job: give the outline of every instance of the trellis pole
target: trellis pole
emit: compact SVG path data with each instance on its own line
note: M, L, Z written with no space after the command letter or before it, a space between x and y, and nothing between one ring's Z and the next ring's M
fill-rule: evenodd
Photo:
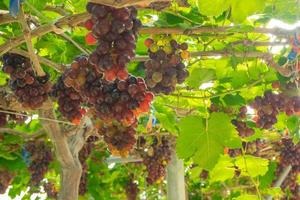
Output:
M179 159L176 154L176 152L175 151L172 155L172 159L167 168L167 194L168 200L188 200L186 199L185 188L184 167L184 164L183 160Z

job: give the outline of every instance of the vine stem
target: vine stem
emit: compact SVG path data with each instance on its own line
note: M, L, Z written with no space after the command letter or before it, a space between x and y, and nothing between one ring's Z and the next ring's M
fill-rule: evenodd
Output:
M254 179L249 173L247 163L245 156L246 153L244 148L242 148L242 155L245 166L245 169L247 173L248 174L250 179L254 186L255 186L256 192L260 200L262 199L262 196L260 191L258 185Z
M256 85L262 82L264 80L260 79L255 81L249 85L245 86L247 87L243 87L236 89L230 90L225 92L213 95L207 96L191 96L181 95L179 96L183 98L198 99L209 99L222 96L225 95L230 94L241 91L241 90L248 89L255 86ZM179 94L171 94L168 96L176 96Z
M38 55L39 62L50 67L51 67L57 71L60 72L64 71L65 66L56 63L50 60L49 60L46 58L39 56ZM9 51L9 52L18 54L28 58L30 58L30 57L29 53L23 50L19 49L13 49Z
M14 135L19 136L26 140L29 140L37 138L43 135L45 135L40 131L39 131L34 134L28 134L28 133L13 129L9 128L0 128L0 132L3 133L8 133Z
M22 26L23 30L23 34L25 41L27 45L28 51L35 71L38 76L44 76L46 75L41 66L39 62L39 60L36 54L35 53L33 45L31 39L31 30L27 23L23 8L21 5L20 9L19 20Z
M42 120L47 121L58 123L71 125L74 126L78 126L74 124L66 121L59 120L52 118L48 118L40 117L40 115L38 119ZM28 117L32 118L33 116L34 115L30 115L16 112L12 111L2 110L0 108L0 113L3 113L17 115L27 117Z

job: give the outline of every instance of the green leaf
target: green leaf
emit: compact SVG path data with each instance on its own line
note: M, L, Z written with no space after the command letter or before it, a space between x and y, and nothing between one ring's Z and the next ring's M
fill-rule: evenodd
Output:
M263 10L265 6L265 0L250 0L252 1L246 0L230 0L231 2L231 18L233 22L239 23L243 22L247 17L260 12L263 11Z
M190 75L187 80L188 87L189 86L193 88L197 88L197 89L202 85L200 84L206 83L210 81L215 79L216 77L215 70L211 69L200 68L196 67L198 68L193 68L190 73Z
M230 5L228 0L213 0L215 1L209 0L198 0L197 3L198 8L200 13L204 15L211 16L218 16L220 15L229 8Z
M288 129L293 133L294 132L299 128L300 122L299 117L297 116L292 116L287 119L287 124L286 124Z
M207 170L212 170L216 164L220 156L223 152L225 146L236 146L236 141L232 143L233 138L237 138L237 132L234 127L231 123L231 119L224 113L213 113L208 120L207 124L208 126L205 130L205 132L201 134L201 139L199 139L198 149L193 158L195 162L201 167Z
M198 180L201 172L203 170L199 167L195 167L190 170L191 176L190 174L191 179L196 180Z
M241 170L241 175L245 176L249 176L254 177L261 176L265 175L268 170L269 161L266 159L249 155L244 155L246 156L242 156L236 157L235 165Z
M275 162L270 162L269 165L267 173L264 175L259 177L260 183L260 188L265 188L269 187L272 183L274 179L276 174L275 174L277 166L277 163Z
M224 155L219 158L218 162L215 167L214 167L210 173L210 179L212 182L223 181L233 178L235 173L235 167L234 169L233 159L231 158L227 155Z
M236 106L245 105L245 99L241 96L238 94L232 95L234 94L228 94L224 96L223 99L224 101L227 106Z
M235 200L259 200L259 197L255 195L245 194L242 195L236 198L233 199Z
M197 116L189 116L180 120L178 127L180 131L179 138L178 136L176 147L176 151L179 157L184 159L187 158L191 157L195 152L198 149L200 141L203 136L204 129L203 124L203 120L201 117Z

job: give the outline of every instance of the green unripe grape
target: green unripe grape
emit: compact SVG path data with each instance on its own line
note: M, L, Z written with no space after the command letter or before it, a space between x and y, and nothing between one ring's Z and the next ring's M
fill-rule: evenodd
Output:
M172 47L169 45L165 45L167 46L164 46L163 50L164 50L166 54L171 54L173 51Z
M156 83L158 83L162 81L163 76L161 72L154 72L152 76L152 81Z
M156 53L159 49L159 48L156 44L152 44L150 48L150 51L154 53Z

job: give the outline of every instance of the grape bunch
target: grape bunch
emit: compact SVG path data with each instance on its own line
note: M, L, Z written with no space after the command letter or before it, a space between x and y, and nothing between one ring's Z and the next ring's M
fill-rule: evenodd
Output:
M53 87L52 89L51 96L58 98L59 111L60 111L62 115L70 121L78 125L84 113L84 111L81 107L81 105L83 101L83 99L79 92L78 92L73 88L71 87L67 87L64 82L64 76L62 75L63 76L59 77L56 83Z
M187 43L178 44L175 40L168 37L163 36L163 38L159 38L156 42L151 38L146 39L145 44L149 50L148 49L150 59L144 63L146 76L146 81L147 85L153 92L158 93L170 94L174 91L177 83L182 84L189 74L183 61L189 57L188 47Z
M282 189L289 189L293 195L293 198L290 199L299 199L300 197L300 186L297 182L297 178L300 172L300 144L294 145L292 139L285 138L281 140L282 150L280 154L279 166L276 172L279 178L280 173L281 175L283 169L291 164L292 168L292 169L286 178L281 186Z
M8 114L4 113L0 113L0 127L3 127L7 124L8 120Z
M116 79L123 80L127 79L128 73L126 67L130 60L135 56L135 52L138 30L141 26L141 22L137 17L137 9L133 7L127 7L118 9L108 6L98 4L88 3L87 6L87 11L92 14L92 18L86 22L86 28L92 31L92 32L88 34L86 40L92 42L92 43L97 41L97 48L90 56L90 63L94 65L99 71L104 72L104 76L107 81L112 81Z
M63 81L65 86L69 88L71 88L71 87L77 91L80 91L81 87L85 84L88 73L92 70L93 70L93 68L90 64L89 66L88 57L84 56L77 56L71 64L70 68L66 69L63 74Z
M139 189L137 183L135 183L132 177L131 177L127 183L126 182L125 190L127 198L127 200L136 200L139 192Z
M137 78L133 76L129 76L126 80L117 80L113 82L109 82L105 80L100 78L96 74L96 72L91 72L88 76L87 80L84 86L83 85L82 93L86 98L88 103L94 107L96 116L102 120L108 122L115 120L120 122L125 125L133 125L137 123L137 118L141 113L148 112L150 108L150 104L153 99L153 93L145 91L147 90L144 80L141 78Z
M170 145L168 141L164 136L159 143L157 138L154 139L152 144L148 151L142 154L143 162L147 169L148 175L146 179L147 183L149 184L153 184L162 179L166 174L166 167L169 162L170 162L171 158L171 149Z
M8 121L13 121L15 123L22 124L26 119L26 117L19 115L12 114L8 114L3 112L0 112L0 127L3 127L7 125ZM7 110L5 111L9 111L11 110Z
M5 170L0 170L0 194L4 194L12 181L14 177L9 171Z
M239 136L243 138L248 137L249 137L255 134L255 133L254 129L253 129L249 127L248 126L246 122L238 120L233 120L231 121L234 126L235 126L237 131L238 131Z
M29 141L25 146L25 150L30 155L28 168L31 175L31 184L34 186L38 185L41 182L48 170L49 164L53 161L53 157L52 152L50 147L46 145L43 141Z
M99 129L99 133L104 136L104 140L107 144L110 150L113 155L126 157L133 148L136 142L136 140L135 136L136 132L134 128L132 126L128 127L123 126L120 124L115 123L109 125L107 124L103 126Z
M86 144L83 147L80 151L79 154L79 160L82 166L82 173L80 181L79 189L79 193L80 195L84 195L87 191L88 172L88 165L86 162L88 158L89 158L92 152L92 150L95 146L95 144L94 142L98 140L98 138L94 136L90 136L87 140Z
M55 183L49 182L43 184L44 189L47 194L47 197L51 199L57 199L58 195L58 191L54 184Z
M45 75L44 77L40 77L36 76L32 68L32 64L31 64L30 60L20 55L11 53L8 53L3 56L3 66L2 71L10 75L10 79L9 84L10 88L13 90L18 100L25 108L36 109L42 106L44 102L48 99L48 94L51 88L51 87L48 81L49 79L49 74Z
M294 114L295 113L300 111L300 97L294 96L295 97L290 97L282 93L278 94L273 93L270 91L266 91L263 97L257 96L251 106L256 110L257 114L256 126L260 128L269 129L277 122L277 116L280 112L284 112L289 116Z

